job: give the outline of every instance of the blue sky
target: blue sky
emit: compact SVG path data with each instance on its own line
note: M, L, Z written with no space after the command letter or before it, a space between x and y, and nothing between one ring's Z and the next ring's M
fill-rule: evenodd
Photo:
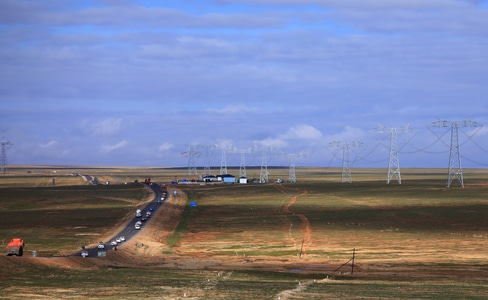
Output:
M268 150L268 165L288 165L290 157L297 157L296 166L340 167L344 145L349 145L351 167L388 167L389 134L373 131L380 124L388 129L400 129L410 123L411 132L399 132L400 166L405 167L448 167L451 127L431 127L439 119L455 125L469 119L484 127L459 127L459 142L463 167L488 167L488 8L486 1L442 0L350 0L263 0L167 1L95 0L85 1L55 0L1 0L0 5L0 139L14 144L7 151L8 164L34 164L116 166L187 166L190 144L200 156L194 157L198 168L206 165L221 166L221 148L227 149L227 165L240 165L241 152L246 152L246 165L261 165L261 150Z

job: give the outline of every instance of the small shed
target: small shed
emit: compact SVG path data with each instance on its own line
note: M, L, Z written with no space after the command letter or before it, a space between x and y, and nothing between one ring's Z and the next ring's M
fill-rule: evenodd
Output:
M217 176L213 175L205 175L204 177L203 175L202 181L205 182L216 182L217 180Z
M218 180L218 181L222 181L224 183L232 183L232 184L236 182L236 177L230 174L222 174L217 176Z

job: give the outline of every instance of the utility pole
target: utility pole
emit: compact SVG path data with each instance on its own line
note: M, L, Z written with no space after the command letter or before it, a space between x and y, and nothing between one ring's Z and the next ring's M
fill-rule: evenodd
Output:
M1 173L6 174L7 168L7 157L6 150L10 148L13 144L12 144L8 141L6 142L0 142L1 149L0 158L0 163Z
M482 125L478 123L471 120L458 121L454 121L438 120L437 122L433 122L432 126L441 128L444 127L450 127L451 134L450 149L447 185L448 189L451 186L453 179L457 179L459 182L461 187L464 187L463 174L461 163L460 154L460 148L458 136L459 128L462 127L481 127Z
M350 148L353 147L362 146L362 143L359 141L357 141L349 143L335 141L330 144L337 146L336 147L342 148L343 155L342 166L341 183L348 182L348 183L352 183L352 177L350 167Z
M379 124L375 131L375 132L383 134L388 133L390 137L390 144L388 169L387 180L387 184L389 184L392 178L395 177L400 185L401 183L401 175L399 159L399 152L397 138L399 133L406 133L410 132L410 127L407 125L401 128L387 128Z

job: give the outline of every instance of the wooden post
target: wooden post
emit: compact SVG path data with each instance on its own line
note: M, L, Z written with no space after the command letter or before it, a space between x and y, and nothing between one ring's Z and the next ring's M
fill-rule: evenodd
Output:
M352 264L351 269L351 274L352 276L354 272L354 268L355 252L355 248L353 248Z
M302 243L299 257L301 258L302 256L303 247L304 243L304 237L302 240Z

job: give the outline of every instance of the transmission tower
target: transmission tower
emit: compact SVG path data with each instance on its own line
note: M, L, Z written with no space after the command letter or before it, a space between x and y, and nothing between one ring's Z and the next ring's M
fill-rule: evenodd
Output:
M0 142L1 149L0 158L0 163L1 173L6 174L7 168L7 157L6 150L10 148L13 145L8 141L6 142Z
M233 146L231 145L216 145L216 148L221 149L221 157L220 174L228 174L227 163L227 158L226 158L228 150L229 151L231 151L235 152L235 150Z
M257 147L255 146L252 147L247 149L236 150L240 153L240 161L239 178L247 178L246 167L245 155L246 153L250 153L257 150Z
M197 157L201 154L199 152L195 152L195 146L193 145L189 145L189 150L188 152L184 152L181 154L185 157L188 157L188 169L187 174L190 175L197 175L197 171L195 161L195 157Z
M220 174L227 174L228 172L227 168L226 155L226 150L225 148L221 148L221 159Z
M458 137L459 127L481 127L482 125L478 123L471 120L458 121L454 121L438 120L437 122L433 122L433 127L450 127L451 134L450 149L447 185L448 189L451 186L453 179L457 179L459 182L461 187L464 187L463 175L460 157L460 148L459 141Z
M245 157L245 153L249 151L245 150L239 150L240 154L240 165L239 174L239 178L246 178L247 176L246 172Z
M213 149L217 148L217 145L212 145L208 146L202 146L204 149L204 166L203 175L210 175L211 173L210 160L210 153Z
M362 146L362 143L359 141L352 142L350 143L346 143L335 141L331 143L331 144L341 148L343 153L342 167L341 182L343 183L345 182L352 183L352 177L350 167L350 158L349 160L350 152L350 148L353 147Z
M388 133L390 138L390 145L389 158L387 180L387 184L389 184L392 178L395 177L400 185L401 183L401 175L399 159L399 151L398 147L397 138L399 133L406 133L410 132L410 125L407 125L401 128L387 128L379 124L378 123L378 127L374 130L378 133Z
M261 167L260 174L260 178L259 182L262 183L267 183L269 179L269 174L267 166L267 151L273 150L269 147L263 147L261 148L262 154Z
M291 183L296 183L296 169L295 165L296 159L302 158L306 156L302 153L298 153L296 154L284 154L285 157L288 158L289 162L289 171L288 182Z

